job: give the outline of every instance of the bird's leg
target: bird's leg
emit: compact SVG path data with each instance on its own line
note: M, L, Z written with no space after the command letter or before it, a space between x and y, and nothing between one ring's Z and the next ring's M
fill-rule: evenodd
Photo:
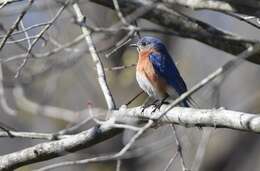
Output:
M161 109L159 108L164 104L168 104L170 103L165 100L170 96L167 94L166 95L163 99L159 100L161 101L157 100L157 103L152 104L154 105L154 108L151 114L153 114L157 109ZM152 127L156 129L156 128L160 127L160 125L159 120L157 120Z
M151 102L152 98L151 97L147 97L147 98L142 106L142 112L141 110L142 114L146 108L152 105L154 105L154 103L155 103L159 100L155 100Z
M154 110L151 112L155 112L157 109L161 109L159 108L164 104L168 104L170 103L165 100L169 97L168 93L166 96L157 103L154 103Z

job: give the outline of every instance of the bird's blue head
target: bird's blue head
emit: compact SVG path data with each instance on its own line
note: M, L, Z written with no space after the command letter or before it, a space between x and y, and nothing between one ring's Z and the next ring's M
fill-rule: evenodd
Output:
M162 51L166 50L166 48L162 41L159 39L154 37L146 36L142 38L138 40L138 41L135 45L137 48L138 52L146 51L149 50L153 49L157 51Z

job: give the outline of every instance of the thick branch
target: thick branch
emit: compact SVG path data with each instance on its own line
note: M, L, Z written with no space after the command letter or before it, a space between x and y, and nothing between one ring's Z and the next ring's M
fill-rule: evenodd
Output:
M205 127L228 128L233 129L253 132L260 133L260 116L255 114L251 114L221 109L198 109L190 108L176 107L172 109L162 117L161 117L160 122L167 124L173 124L171 123L182 125L186 127L190 127L197 126ZM161 112L156 112L151 115L152 107L144 111L146 112L141 113L141 109L138 107L130 109L114 112L113 115L119 119L116 121L124 122L126 119L129 120L132 118L136 120L138 118L144 120L152 119L156 120L161 116ZM168 106L163 106L161 111L164 111Z
M232 34L223 31L208 24L192 18L172 10L160 2L153 10L146 14L143 18L147 19L174 32L176 32L180 35L187 38L191 38L206 44L213 47L231 54L236 55L240 53L244 50L250 45L253 45L258 42L246 40ZM128 1L124 0L117 0L120 4L121 10L127 13L141 6L150 6L154 3L152 1L146 0L141 1L139 0ZM112 1L96 0L91 0L91 1L99 4L113 9L113 5ZM260 59L258 58L258 54L249 57L247 60L255 63L260 64Z
M243 14L250 15L258 17L260 16L259 10L260 6L260 4L258 0L246 0L248 1L240 0L213 0L215 1L209 0L194 0L190 1L184 0L164 0L162 1L171 4L176 5L176 4L194 9L205 9L221 11L231 11Z
M103 141L116 135L121 132L121 129L114 129L110 127L104 126L99 127L95 127L91 129L82 132L73 136L61 140L43 143L28 148L20 151L5 155L0 157L0 170L10 170L18 168L25 165L33 163L47 160L68 154L77 151L81 149L86 148Z
M86 148L96 144L114 136L121 132L121 129L112 128L112 124L107 123L99 127L96 127L67 138L55 141L39 144L20 151L5 155L0 157L0 170L8 170L17 168L28 164L47 160ZM256 133L260 133L260 117L257 115L220 109L214 110L198 109L175 107L160 119L160 122L167 124L172 123L190 127L192 126L226 128L253 132ZM146 120L150 119L157 120L161 114L168 106L162 106L162 111L156 112L151 115L152 107L148 108L141 114L142 108L138 107L129 109L123 109L109 112L111 116L115 117L117 121L127 123L134 120ZM103 111L104 115L107 114L107 111Z
M176 4L179 5L187 7L194 9L209 9L218 10L229 11L233 11L235 10L229 3L220 1L221 2L216 1L208 0L210 1L200 0L194 0L190 1L184 0L163 0L163 2L164 2L176 5Z
M218 0L216 1L222 2L222 1L227 3L231 5L234 10L235 8L236 12L242 13L248 15L252 15L258 17L260 17L260 12L259 10L260 6L260 2L257 0L245 0L247 1L241 0Z

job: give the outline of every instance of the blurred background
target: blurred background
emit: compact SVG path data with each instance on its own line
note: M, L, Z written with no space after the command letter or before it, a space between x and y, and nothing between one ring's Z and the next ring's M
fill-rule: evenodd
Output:
M39 59L30 58L23 69L18 79L14 79L18 67L24 60L18 57L25 53L28 46L28 41L13 41L25 38L26 34L32 38L42 30L44 26L39 26L22 33L13 35L9 39L0 53L1 60L2 84L4 92L1 96L1 100L6 100L7 106L1 105L0 121L10 127L20 131L27 131L53 133L72 125L87 117L88 112L80 112L86 109L89 102L95 107L106 109L106 103L97 80L96 70L84 39L75 44L50 55L44 54L70 42L82 34L79 26L75 21L75 15L71 6L69 6L38 42L31 52L43 56ZM202 130L195 128L185 128L181 126L176 126L183 152L185 164L188 168L192 167L198 149L205 151L199 171L227 171L234 170L238 171L259 170L260 150L260 137L256 134L227 129L202 128ZM259 113L260 87L260 66L249 62L245 62L223 79L217 79L202 89L195 93L193 97L198 104L196 107L209 109L222 107L232 110L253 113ZM135 78L135 67L131 64L137 64L137 53L135 49L124 46L107 57L117 42L121 40L128 32L119 30L116 34L98 33L92 33L100 57L105 67L108 82L118 107L126 103L140 91ZM152 35L161 38L167 47L189 88L197 83L226 62L235 57L197 41L164 34L141 32L141 36ZM159 128L150 130L137 141L130 153L129 158L122 161L122 171L137 170L135 171L163 170L176 150L176 143L169 126L164 126ZM259 30L241 21L221 13L206 10L194 11L186 9L180 9L184 13L216 27L236 34L248 39L259 40ZM30 165L17 169L22 171L31 170L62 161L82 159L119 151L129 139L132 133L128 131L123 134L106 141L91 148L48 161ZM15 32L19 32L25 28L50 21L55 15L62 5L59 1L45 0L47 1L35 1ZM80 7L86 17L86 24L97 27L108 27L120 21L115 11L88 1L80 1ZM0 8L0 36L5 35L27 4L27 1L15 2ZM44 141L38 140L11 138L0 138L0 155L11 153ZM115 170L116 162L112 161L60 168L55 170L88 170L95 171L102 170L106 171ZM59 117L60 113L46 114L43 108L52 106L63 109L69 116L64 118ZM138 26L165 29L146 20L138 19ZM182 170L180 158L177 158L169 170ZM147 96L142 95L130 107L141 105ZM80 130L85 130L96 124L91 120ZM124 69L112 70L111 67L132 65ZM199 149L200 142L204 140L204 145ZM132 42L136 41L138 37L134 37Z

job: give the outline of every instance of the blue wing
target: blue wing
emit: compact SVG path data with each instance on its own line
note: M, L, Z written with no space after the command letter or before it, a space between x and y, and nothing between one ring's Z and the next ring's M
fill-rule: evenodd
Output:
M179 95L187 91L187 87L176 66L171 58L167 52L162 54L156 53L152 53L149 55L149 59L151 63L152 63L156 73L166 81L168 85L171 85L176 91ZM188 107L189 106L187 102L189 100L183 100L184 106Z

